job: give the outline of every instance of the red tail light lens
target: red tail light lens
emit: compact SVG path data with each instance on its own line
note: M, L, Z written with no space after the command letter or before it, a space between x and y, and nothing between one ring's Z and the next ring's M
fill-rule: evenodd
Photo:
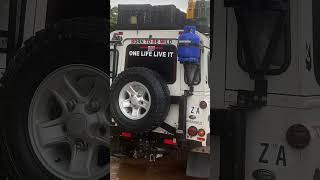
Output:
M132 138L132 134L129 132L122 132L120 136L128 138Z
M308 128L301 124L294 124L287 130L286 137L288 144L293 147L297 149L302 149L306 148L309 144L311 139L311 135L309 130L308 129Z
M198 136L202 137L206 136L204 135L206 134L204 129L199 129L198 134Z
M176 145L177 144L175 139L164 139L164 142L162 143L169 145Z
M188 128L188 134L192 137L197 135L198 131L196 127L194 126L192 126Z

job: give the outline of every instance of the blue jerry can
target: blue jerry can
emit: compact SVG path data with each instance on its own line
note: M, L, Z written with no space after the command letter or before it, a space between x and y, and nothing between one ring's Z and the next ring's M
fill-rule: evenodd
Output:
M178 41L178 61L180 61L182 63L187 63L198 64L200 61L200 38L196 33L196 27L194 26L185 26L184 28L184 32L179 36Z

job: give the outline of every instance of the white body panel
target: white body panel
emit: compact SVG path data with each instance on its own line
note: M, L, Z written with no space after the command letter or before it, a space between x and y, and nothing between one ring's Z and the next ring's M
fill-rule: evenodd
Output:
M246 111L246 143L245 180L256 180L252 175L253 171L259 169L264 169L271 170L279 180L295 180L314 179L315 170L320 167L320 159L318 154L320 150L320 145L319 132L320 123L319 119L320 115L320 86L316 81L313 61L320 61L313 58L313 51L319 51L313 49L312 20L312 0L301 1L299 0L290 0L291 54L291 60L290 65L286 71L279 75L271 76L267 76L268 82L268 89L267 106L260 109ZM250 80L248 73L244 72L239 66L237 58L237 24L233 9L223 7L223 0L219 0L215 2L215 31L214 35L215 43L213 47L217 47L213 59L214 65L212 65L213 72L210 78L213 84L212 107L219 109L226 109L231 105L235 105L237 101L237 90L254 90L254 81ZM299 150L294 148L289 145L286 139L286 135L288 128L295 124L301 124L308 128L311 135L311 139L310 143L306 148ZM306 68L306 58L308 58L308 50L307 46L311 46L312 67L310 71ZM214 174L219 174L218 169L214 169Z
M267 169L272 171L276 175L277 179L288 179L292 180L313 179L315 170L320 167L320 160L318 157L318 153L320 149L319 140L319 130L320 124L318 118L320 114L319 112L319 108L313 109L305 109L287 108L272 106L268 106L258 111L248 114L247 124L248 122L247 131L246 172L247 176L246 179L250 180L254 180L251 175L254 170L259 169ZM311 140L309 145L305 149L299 150L291 147L286 140L286 131L290 126L295 124L302 124L308 128L311 133Z
M267 76L268 82L268 93L309 96L314 95L320 95L320 87L316 81L313 70L309 71L306 68L306 59L308 56L308 51L307 46L311 46L311 57L313 57L312 38L312 0L303 1L295 0L291 0L290 6L291 8L290 14L291 60L290 64L287 70L279 75L271 76ZM226 34L227 32L226 41L227 46L226 49L226 81L226 89L231 90L253 90L254 86L254 81L250 80L248 73L247 73L240 68L237 58L237 23L233 8L225 8L227 12L226 15L227 21Z

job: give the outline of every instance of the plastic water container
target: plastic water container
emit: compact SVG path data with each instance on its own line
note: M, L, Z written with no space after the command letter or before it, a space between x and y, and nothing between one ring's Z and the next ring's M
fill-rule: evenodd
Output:
M189 63L198 64L200 61L200 38L196 33L196 27L194 26L185 26L184 28L184 32L179 36L178 41L178 61L180 61L182 63Z

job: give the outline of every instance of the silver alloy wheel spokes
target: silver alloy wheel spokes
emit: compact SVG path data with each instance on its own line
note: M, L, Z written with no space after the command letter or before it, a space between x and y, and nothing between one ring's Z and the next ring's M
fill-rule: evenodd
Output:
M106 113L108 112L107 106L109 86L109 78L105 73L93 67L86 65L77 65L75 64L62 67L58 69L46 77L39 86L34 95L29 109L28 126L31 142L35 153L47 170L61 179L97 179L101 178L109 173L109 163L107 160L101 164L101 159L109 156L108 152L102 157L99 156L101 149L108 151L110 146L108 122Z
M125 116L131 120L138 120L142 118L149 112L151 105L151 96L149 91L147 87L141 83L139 82L133 81L135 82L130 82L123 87L120 92L119 97L119 106L121 111Z

